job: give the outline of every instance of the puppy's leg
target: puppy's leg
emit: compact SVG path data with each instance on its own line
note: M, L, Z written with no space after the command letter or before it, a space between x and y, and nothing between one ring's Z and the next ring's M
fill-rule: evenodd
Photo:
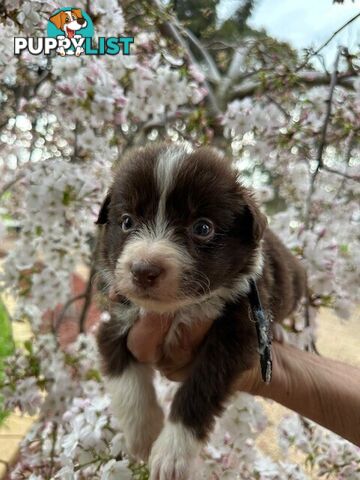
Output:
M61 46L57 48L56 52L62 56L65 56L65 50L63 46ZM56 37L58 38L56 39L60 40L64 40L66 37L64 35L60 35Z
M77 45L75 49L75 56L79 57L82 54L80 53L84 53L84 48L82 46L78 45ZM75 35L73 38L77 40L83 38L81 35Z
M153 372L151 367L137 363L127 348L126 342L128 334L114 335L114 331L118 330L115 319L101 325L98 334L98 344L103 363L103 369L106 376L105 382L106 388L111 397L112 411L119 421L124 434L129 453L138 459L147 460L153 443L159 435L163 425L163 412L157 401L156 395L152 380Z
M156 399L156 395L152 381L153 373L151 367L134 362L132 362L124 371L121 376L111 377L107 378L105 382L107 390L111 396L113 413L117 417L124 432L126 443L130 454L135 457L142 460L147 460L154 441L156 440L163 426L163 412Z
M232 392L233 383L240 373L250 368L253 364L256 354L256 333L254 324L249 319L247 300L243 299L240 303L229 305L225 310L223 315L215 321L196 359L189 377L178 390L175 396L168 421L152 449L150 460L151 480L186 480L189 476L192 462L205 442L214 425L215 417L221 413L224 407L224 403Z

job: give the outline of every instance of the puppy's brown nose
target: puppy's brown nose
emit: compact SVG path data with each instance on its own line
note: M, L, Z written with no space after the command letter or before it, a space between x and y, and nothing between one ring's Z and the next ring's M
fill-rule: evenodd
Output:
M164 270L159 266L154 264L141 261L133 263L130 269L132 274L133 280L134 283L139 286L145 288L153 286L156 280Z
M83 18L78 18L77 21L78 24L83 25L85 23L85 19Z

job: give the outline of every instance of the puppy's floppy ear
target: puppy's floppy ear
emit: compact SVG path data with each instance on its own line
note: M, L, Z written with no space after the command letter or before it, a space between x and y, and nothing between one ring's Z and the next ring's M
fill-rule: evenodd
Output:
M247 241L258 243L262 239L267 223L267 218L260 210L253 195L249 190L242 188L241 191L241 212L238 218L238 224L239 232L249 240Z
M103 225L107 223L108 223L108 219L109 207L111 200L111 192L109 192L105 198L100 208L100 209L97 221L95 223L98 225Z
M65 22L66 14L64 11L62 11L50 17L49 20L50 21L59 29L62 30Z
M266 216L261 212L256 202L252 196L250 196L249 201L246 207L250 216L251 216L252 232L253 237L257 244L262 238L268 223Z

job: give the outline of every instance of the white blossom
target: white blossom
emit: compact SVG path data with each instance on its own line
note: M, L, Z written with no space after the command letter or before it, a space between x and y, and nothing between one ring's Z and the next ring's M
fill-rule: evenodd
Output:
M131 470L129 470L127 461L117 461L113 459L106 463L102 470L101 475L101 480L119 480L117 479L131 480L132 476Z
M285 340L304 349L315 338L314 313L319 306L331 307L340 318L348 318L360 301L357 266L360 262L358 184L342 175L359 176L360 157L357 127L360 121L360 80L354 79L352 90L336 85L322 163L339 174L320 168L316 178L318 144L327 108L328 86L292 89L292 60L273 57L273 50L247 35L236 49L237 77L260 71L262 86L255 94L227 101L227 94L234 95L233 85L209 83L215 94L224 89L219 115L208 110L210 92L204 87L207 73L202 63L190 63L186 52L160 33L152 16L142 19L145 28L132 27L117 0L76 3L94 19L95 37L120 36L132 31L135 39L131 55L70 57L31 55L14 56L11 37L44 35L48 18L55 9L68 6L67 0L4 0L0 25L0 60L2 86L0 90L1 129L0 188L14 182L1 198L0 221L1 242L11 241L11 248L4 258L0 274L1 288L15 298L14 321L28 321L34 336L4 362L3 396L5 408L38 415L21 443L18 461L11 468L11 479L133 479L135 469L145 467L128 462L122 426L110 412L110 400L104 389L93 333L79 335L73 343L61 349L55 334L44 332L44 315L65 304L74 294L71 281L78 266L91 263L98 209L111 180L112 170L129 146L160 138L189 141L198 144L208 143L215 134L222 143L225 137L244 185L254 188L273 229L306 267L311 295L310 326L305 321L305 304L279 327ZM278 461L265 456L257 446L257 438L267 425L267 418L256 399L246 394L234 396L197 459L194 472L195 480L280 479L304 480L308 478L299 465L288 460L288 449L296 449L316 464L316 475L352 480L359 478L360 451L355 446L294 414L284 419L279 426L278 441L284 455ZM157 376L155 381L158 397L167 414L177 386ZM104 311L99 320L108 321L109 313ZM262 55L270 57L270 63L263 65ZM307 72L311 81L319 73ZM308 195L314 181L310 202Z

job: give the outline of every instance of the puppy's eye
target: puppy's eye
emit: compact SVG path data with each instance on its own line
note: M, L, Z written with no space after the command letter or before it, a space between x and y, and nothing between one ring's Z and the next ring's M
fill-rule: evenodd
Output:
M65 21L65 23L69 23L70 22L69 18L66 18Z
M192 235L196 238L203 240L206 240L212 238L215 232L214 224L210 220L206 219L198 219L192 226Z
M122 229L124 232L128 232L135 228L135 221L133 217L132 216L128 214L123 214L125 215L122 215L120 224Z

